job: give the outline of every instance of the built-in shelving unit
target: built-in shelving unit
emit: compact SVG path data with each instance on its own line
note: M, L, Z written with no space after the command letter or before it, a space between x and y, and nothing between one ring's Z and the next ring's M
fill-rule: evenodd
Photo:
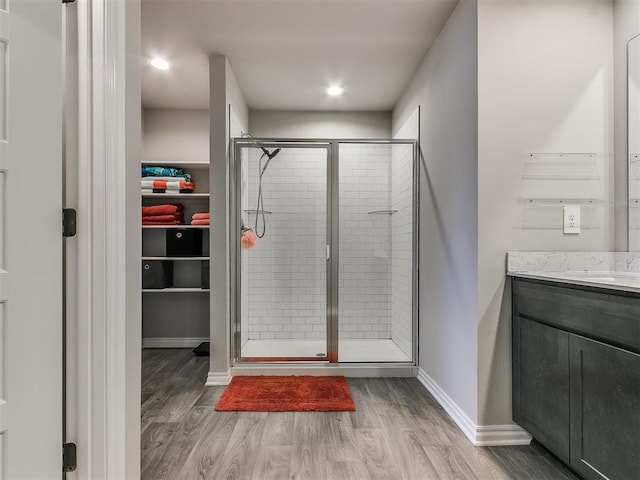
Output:
M170 340L176 340L176 347L185 347L184 339L208 339L210 307L208 281L205 285L206 272L204 263L209 261L209 225L193 225L189 224L194 213L210 212L209 173L209 164L197 162L177 162L143 161L141 166L157 166L181 168L192 177L192 181L196 184L196 190L191 193L141 193L141 206L181 203L184 207L184 225L142 225L142 243L141 262L170 262L169 275L172 279L170 286L163 288L142 288L143 324L143 344L159 344L170 348ZM167 256L167 233L177 229L202 232L202 253L197 256Z

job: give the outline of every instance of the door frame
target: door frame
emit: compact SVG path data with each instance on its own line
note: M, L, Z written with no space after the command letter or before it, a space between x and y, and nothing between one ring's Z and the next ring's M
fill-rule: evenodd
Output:
M76 303L77 319L68 329L72 345L68 345L74 356L74 365L69 365L70 389L76 408L70 420L66 439L78 445L77 471L67 474L67 479L136 479L140 477L140 452L141 280L139 272L140 234L139 210L127 206L139 204L139 160L141 148L140 50L140 0L113 1L79 0L73 5L77 10L77 52L78 56L77 125L78 175L77 270L67 273L76 277L78 287Z
M333 144L328 141L310 139L290 140L251 138L235 138L232 142L229 170L231 174L229 183L230 191L230 214L229 245L231 245L231 257L234 261L230 267L231 303L231 323L233 327L230 332L231 363L284 362L328 362L335 363L337 359L337 316L334 307L332 288L333 272L337 271L337 252L332 245L333 232L334 192L332 181L334 170ZM259 147L270 148L282 148L323 149L326 153L326 229L325 242L329 253L326 263L325 275L326 297L326 341L325 347L326 355L321 357L243 357L241 345L241 286L242 276L241 254L242 250L239 233L242 220L242 172L241 153L242 149Z

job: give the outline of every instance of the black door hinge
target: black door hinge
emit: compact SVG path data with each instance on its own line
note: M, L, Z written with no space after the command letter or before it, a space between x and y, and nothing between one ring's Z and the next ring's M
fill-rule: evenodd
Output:
M68 3L73 3L76 1L74 0L62 0L62 2L63 4Z
M71 208L63 208L63 215L62 219L63 231L63 237L72 237L76 235L76 210Z
M77 448L75 443L64 443L63 446L63 472L72 472L76 470L77 466Z

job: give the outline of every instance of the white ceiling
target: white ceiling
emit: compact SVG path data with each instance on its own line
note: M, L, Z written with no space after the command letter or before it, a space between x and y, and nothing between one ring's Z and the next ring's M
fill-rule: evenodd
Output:
M227 56L250 109L263 110L364 110L388 111L392 108L459 0L142 0L142 53L144 57L163 56L174 65L170 71L158 71L145 63L142 72L142 100L145 107L170 108L208 108L208 54L219 53ZM323 91L331 84L343 85L345 94L338 98L330 98Z

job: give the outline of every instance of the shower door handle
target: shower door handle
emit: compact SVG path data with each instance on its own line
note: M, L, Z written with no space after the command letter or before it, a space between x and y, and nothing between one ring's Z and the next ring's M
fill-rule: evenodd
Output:
M327 244L326 247L326 260L329 261L330 259L330 245Z

